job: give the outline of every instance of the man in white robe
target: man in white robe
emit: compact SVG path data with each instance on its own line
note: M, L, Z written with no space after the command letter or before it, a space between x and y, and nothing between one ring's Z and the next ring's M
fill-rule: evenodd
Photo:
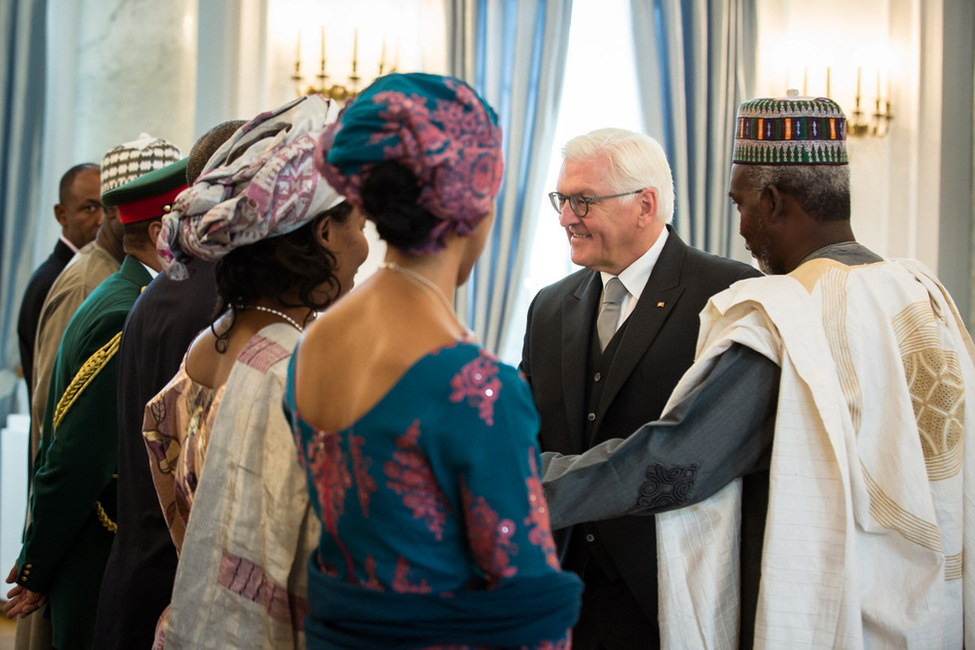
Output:
M769 277L744 280L712 298L702 315L697 360L677 387L660 420L643 426L626 440L609 441L578 456L547 454L544 481L554 527L627 514L658 513L657 534L661 640L664 647L754 648L801 647L975 647L975 581L964 556L975 550L974 443L964 444L975 422L966 406L975 404L975 349L949 294L919 262L885 260L855 242L850 224L849 178L843 112L829 99L789 98L746 101L738 113L730 195L740 212L742 237Z

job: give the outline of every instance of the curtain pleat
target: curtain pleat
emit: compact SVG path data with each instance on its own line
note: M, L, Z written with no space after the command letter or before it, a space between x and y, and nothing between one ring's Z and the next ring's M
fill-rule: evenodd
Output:
M21 299L31 272L34 224L38 210L38 180L40 176L45 92L46 0L4 0L0 5L0 109L0 427L6 423L17 379L16 370L20 364L16 333L16 325Z
M544 190L545 175L553 141L564 74L572 0L448 0L445 5L453 31L448 37L450 73L472 84L497 111L502 129L505 170L492 234L468 284L457 291L458 312L473 328L484 346L495 353L499 351L509 325L530 246L533 226L525 205L537 205Z
M640 81L642 107L649 133L663 143L674 173L675 195L674 227L683 239L693 246L718 254L747 261L750 257L737 235L737 220L727 196L735 112L738 104L752 96L755 78L755 0L631 0L631 11L634 34L637 76Z

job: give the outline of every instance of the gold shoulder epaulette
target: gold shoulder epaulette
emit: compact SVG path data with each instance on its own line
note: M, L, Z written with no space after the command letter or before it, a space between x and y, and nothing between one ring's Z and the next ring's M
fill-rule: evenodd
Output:
M112 358L118 350L122 332L118 332L111 340L98 350L86 361L70 383L57 404L53 419L54 436L65 414L83 391Z

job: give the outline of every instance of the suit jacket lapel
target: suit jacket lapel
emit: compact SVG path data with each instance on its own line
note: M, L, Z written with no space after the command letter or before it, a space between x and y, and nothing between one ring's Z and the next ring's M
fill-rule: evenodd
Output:
M564 295L562 302L562 340L561 345L563 393L572 447L581 452L584 448L584 422L586 406L585 401L589 351L596 310L598 306L602 290L602 283L598 273L590 272L588 280L583 281L573 294Z
M681 273L687 247L671 229L668 239L634 310L627 319L626 327L611 364L598 408L597 416L599 421L652 343L670 312L685 289L681 281Z

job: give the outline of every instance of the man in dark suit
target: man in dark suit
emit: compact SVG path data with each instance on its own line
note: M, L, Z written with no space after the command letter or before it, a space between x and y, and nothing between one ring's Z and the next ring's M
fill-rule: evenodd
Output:
M94 239L101 223L103 210L100 197L100 167L94 163L82 163L71 168L61 177L59 189L59 202L54 207L54 214L62 229L59 240L50 256L32 275L26 288L19 313L17 329L22 370L27 386L29 399L33 388L33 354L38 322L44 301L56 278L79 249Z
M669 225L674 205L673 177L661 145L648 136L618 129L603 129L571 140L563 149L564 160L556 190L550 197L570 241L572 262L586 268L538 292L529 309L521 368L531 386L541 418L539 439L542 450L576 455L607 439L626 436L644 423L658 418L674 386L693 361L700 313L710 297L740 279L761 275L753 267L696 250L684 244ZM585 523L563 532L559 539L564 568L578 572L585 584L580 620L573 632L574 648L659 648L655 526L653 517L644 516ZM665 476L659 478L664 490L671 479Z
M105 568L96 619L94 647L109 650L151 647L158 618L170 602L177 563L177 556L152 480L142 429L145 406L175 375L190 343L213 318L217 297L213 264L198 262L194 268L194 274L185 281L173 281L163 272L154 278L136 301L125 323L118 353L118 530ZM213 153L245 122L237 120L222 123L211 129L194 144L187 161L187 183L192 185Z

